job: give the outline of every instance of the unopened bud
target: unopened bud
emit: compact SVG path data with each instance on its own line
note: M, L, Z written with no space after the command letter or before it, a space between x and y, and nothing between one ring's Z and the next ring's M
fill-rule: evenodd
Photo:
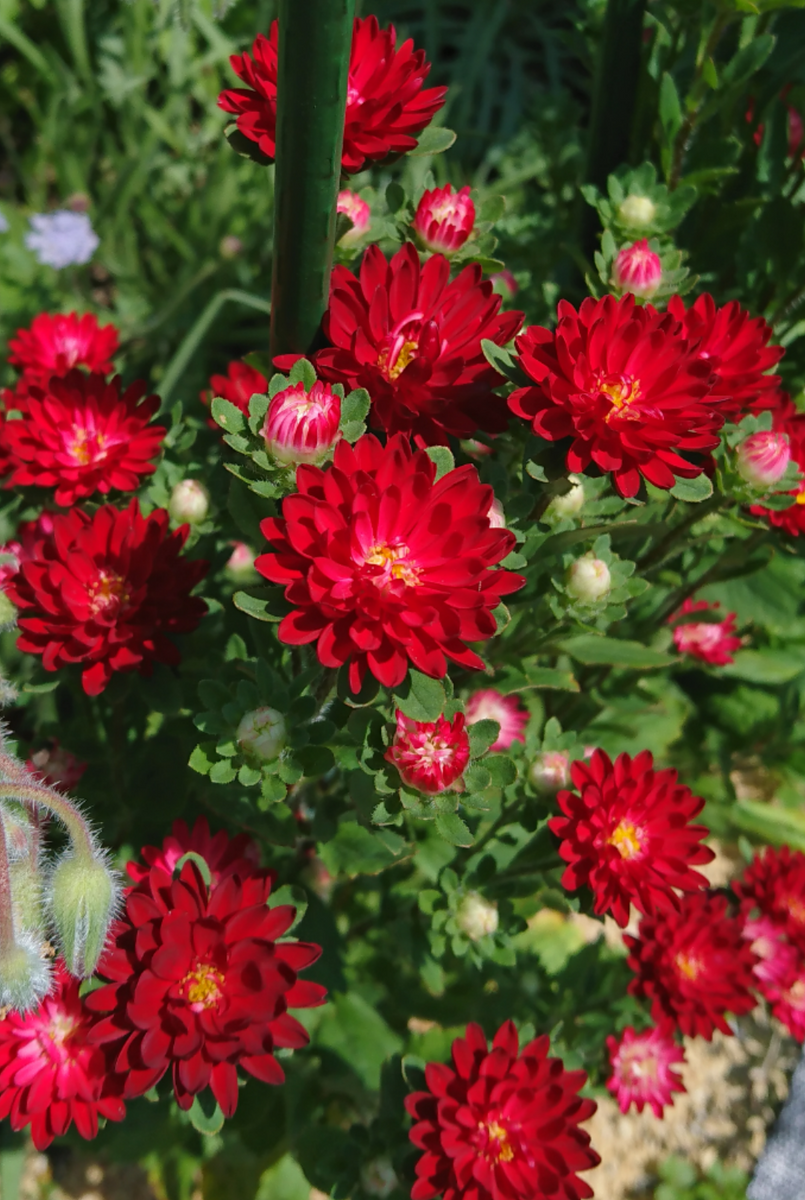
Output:
M606 562L589 555L576 560L568 569L565 584L568 594L581 603L590 604L596 603L607 596L611 589L611 575Z
M499 923L498 905L485 899L479 892L469 892L462 898L456 914L456 923L463 933L472 941L479 941L485 936L493 934L497 931Z
M92 974L103 951L110 925L114 917L118 898L118 889L115 875L101 856L80 856L69 850L58 860L51 874L47 894L48 902L67 969L76 977L87 977Z
M636 229L642 229L652 225L656 215L656 206L648 197L639 195L628 195L621 204L618 211L621 222Z
M195 525L204 521L209 511L210 498L207 490L199 481L187 479L181 481L173 488L168 505L168 511L171 518L177 523Z
M489 277L494 291L505 299L512 299L520 289L514 276L510 270L504 268L502 271L494 273Z
M267 451L281 464L319 464L327 459L340 437L341 401L329 385L317 380L309 393L302 382L277 393L271 400L261 433L265 440Z
M256 556L252 549L244 542L234 542L232 552L225 566L227 573L236 580L247 579L255 574L255 562Z
M554 795L568 785L569 779L569 759L567 753L560 751L545 751L537 756L529 768L529 780L537 792L544 796Z
M337 200L337 212L345 215L352 221L352 227L339 240L339 245L346 248L350 248L356 246L368 231L371 223L371 210L369 206L362 198L352 191L346 189L339 192Z
M767 488L780 482L786 473L791 459L789 438L785 433L771 432L759 432L748 437L737 449L737 469L742 478L748 483L757 488Z
M489 509L487 515L491 528L497 528L506 529L506 524L505 515L503 507L501 503L497 498L493 498Z
M435 253L453 254L466 243L472 232L476 216L475 206L470 195L470 189L467 185L457 193L453 192L452 184L444 187L426 191L419 202L413 223L413 228L422 246Z
M620 250L615 260L613 272L613 281L620 290L631 293L640 299L648 299L656 293L662 280L662 262L658 255L650 249L648 241L644 239Z
M226 235L221 240L219 247L219 252L222 258L227 259L233 259L243 252L244 246L240 238L234 235Z
M580 512L583 506L585 498L583 483L578 476L572 475L568 477L572 485L568 491L561 495L555 496L549 507L551 512L561 517L573 516Z
M21 1013L35 1008L48 993L51 983L51 971L49 961L43 957L43 945L34 935L21 933L7 949L0 952L0 1005Z
M236 735L237 743L245 756L260 762L269 762L277 758L285 745L287 735L285 717L278 711L266 705L246 714L239 723Z

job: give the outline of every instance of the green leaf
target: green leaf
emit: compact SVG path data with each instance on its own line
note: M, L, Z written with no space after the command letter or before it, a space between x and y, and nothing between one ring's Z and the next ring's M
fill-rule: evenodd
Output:
M443 714L446 702L445 692L441 682L412 669L394 697L395 703L405 715L414 720L425 722L433 722Z
M382 1064L390 1056L402 1050L402 1040L389 1026L375 1007L355 991L344 994L334 994L323 1015L319 1025L316 1040L317 1044L337 1053L358 1075L369 1089L376 1090L379 1086Z
M494 224L506 213L506 198L502 195L493 195L486 198L480 205L478 209L478 221L486 223L486 222Z
M283 905L289 905L295 908L296 913L292 924L283 936L287 937L292 931L304 918L309 903L307 895L303 888L297 885L286 884L276 890L271 891L268 903L269 907L273 908Z
M60 679L46 681L39 684L27 683L23 684L21 691L28 694L40 695L52 693L59 685Z
M461 847L468 847L473 844L474 838L464 821L455 813L441 813L436 816L435 825L440 835L450 844Z
M409 157L417 157L442 153L449 149L456 141L456 133L444 127L430 125L420 135L415 148L407 152Z
M500 735L500 725L497 721L490 719L482 719L468 726L467 731L470 747L470 754L473 759L480 758L494 743Z
M384 830L382 838L379 831L371 831L355 822L342 821L333 839L319 846L319 853L327 868L334 876L343 873L353 877L364 874L375 875L402 860L403 851L407 848L407 843L397 835Z
M246 419L242 411L230 401L219 397L214 397L212 401L211 410L213 418L228 434L240 434L247 428Z
M707 475L702 473L691 480L679 478L669 493L676 498L687 503L699 503L709 498L713 493L713 484Z
M238 771L238 781L242 786L249 787L257 785L260 781L262 777L261 771L252 767L247 764L242 764Z
M609 665L641 670L668 666L675 661L674 657L664 652L652 649L636 642L585 634L565 639L558 643L558 648L585 665Z
M267 774L263 776L263 781L261 787L261 806L279 803L285 800L287 793L287 788L285 783L275 775L271 774Z
M233 603L235 607L247 615L264 622L280 622L290 609L282 597L275 594L267 598L258 597L244 591L237 591L233 597Z
M805 649L791 646L784 650L762 650L744 649L737 652L732 663L721 668L720 674L762 684L780 684L790 681L805 671Z
M731 820L740 828L761 838L765 841L778 845L787 845L794 849L805 851L805 814L794 809L789 809L763 802L743 799L731 806L729 813Z
M483 759L483 765L489 772L492 784L499 787L508 786L516 781L518 773L516 763L505 754L493 754Z
M289 381L292 386L297 384L302 383L306 391L310 392L317 380L315 369L310 361L305 358L300 358L294 365L290 372Z
M574 692L579 692L580 687L572 672L555 668L536 667L526 665L524 669L525 675L530 685L536 688L544 688Z
M208 756L207 748L200 745L195 747L190 756L188 764L193 770L202 775L208 775L215 760Z
M272 164L274 160L262 152L257 143L249 138L238 129L237 124L233 122L225 128L224 134L232 149L242 157L248 158L262 166L267 166Z
M341 424L342 430L346 425L364 423L369 412L371 401L368 391L362 388L358 388L347 394L342 403L341 410Z
M681 127L683 120L682 110L679 95L674 81L670 73L664 72L660 86L659 107L660 119L667 141L673 140Z
M227 784L233 782L236 776L236 771L231 763L227 760L215 762L212 766L209 772L210 779L213 783L220 784Z
M188 1111L188 1116L191 1123L198 1132L206 1136L212 1136L220 1132L224 1124L224 1115L217 1102L206 1091L196 1095L192 1105Z
M406 201L406 195L404 190L398 182L394 181L387 186L385 193L386 204L391 213L396 213L402 208Z
M509 351L489 339L482 339L481 348L488 363L497 371L507 379L519 386L533 386L533 382L518 365Z
M776 39L770 33L754 37L726 64L722 71L722 87L735 86L741 85L758 71L771 53L774 47Z
M435 480L437 481L442 478L445 474L454 469L455 465L455 461L452 453L448 447L442 446L431 446L426 448L426 453L436 466Z
M491 776L486 766L486 759L482 762L471 763L466 769L463 776L465 784L466 790L473 793L478 792L483 792L491 783ZM454 803L449 806L452 811L455 807Z

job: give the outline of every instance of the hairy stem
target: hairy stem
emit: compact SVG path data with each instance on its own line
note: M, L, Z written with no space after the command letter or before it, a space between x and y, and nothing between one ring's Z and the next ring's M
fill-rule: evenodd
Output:
M0 785L0 800L16 800L32 807L42 807L57 816L65 826L77 854L81 857L95 858L95 850L88 825L72 801L47 788L33 782L13 781L2 781Z

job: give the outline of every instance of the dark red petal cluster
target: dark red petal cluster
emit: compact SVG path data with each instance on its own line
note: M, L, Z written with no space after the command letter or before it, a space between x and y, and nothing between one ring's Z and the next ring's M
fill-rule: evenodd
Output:
M780 377L766 373L779 362L784 352L780 345L768 345L773 330L762 317L752 317L736 300L719 307L710 294L703 294L686 310L682 297L674 296L668 302L668 311L680 322L698 357L709 366L715 375L710 392L711 399L718 401L718 409L729 420L738 420L748 412L767 408L780 383Z
M610 912L621 927L627 926L631 903L645 914L677 910L680 904L674 889L693 893L707 886L707 879L692 867L710 862L714 853L699 843L709 833L705 826L691 824L705 803L680 782L674 769L654 770L652 753L644 751L632 759L626 752L618 756L614 765L603 750L595 750L589 762L577 761L571 765L571 779L577 791L559 791L556 801L564 815L549 820L550 831L562 839L560 855L568 864L560 881L565 888L591 887L595 900L595 914Z
M508 399L512 411L532 424L534 433L551 441L573 438L566 460L569 471L582 472L592 463L611 475L621 496L634 496L643 477L658 488L671 489L677 477L692 478L702 473L702 462L693 463L680 452L704 454L717 446L724 415L709 397L713 368L700 356L673 315L660 313L648 304L637 306L631 294L617 300L611 295L600 300L586 299L577 312L568 301L560 301L556 330L533 326L516 339L520 365L535 385L515 390Z
M727 1035L732 1032L726 1021L726 1014L740 1015L751 1011L756 1002L751 990L756 986L754 971L757 959L742 931L742 922L729 914L726 898L699 892L683 896L678 910L641 918L637 937L624 936L630 951L629 964L636 976L629 985L629 993L652 1000L652 1017L658 1024L666 1018L675 1022L684 1035L711 1038L716 1028Z
M56 1136L64 1135L73 1122L82 1138L91 1139L97 1135L99 1117L114 1121L124 1119L126 1109L122 1099L123 1079L115 1073L106 1049L91 1043L89 1036L94 1018L79 995L79 981L71 977L60 960L55 968L53 989L36 1010L25 1014L10 1012L0 1020L0 1120L8 1119L12 1129L18 1131L30 1126L34 1146L40 1151L46 1149Z
M380 30L377 17L356 18L353 30L341 170L350 174L362 170L367 163L414 149L417 135L430 123L443 104L447 89L440 87L423 90L423 84L431 69L423 50L414 50L410 39L397 47L395 26ZM236 116L238 129L268 157L275 158L278 24L276 20L271 25L269 36L258 35L249 54L233 55L230 59L233 70L247 87L224 90L219 97L219 107Z
M772 411L773 428L775 432L785 433L788 437L792 461L798 466L801 472L805 472L805 414L798 411L787 393L779 391L767 407ZM805 483L792 493L795 501L787 508L780 510L768 509L761 505L750 506L750 513L763 517L773 526L792 536L799 536L805 534Z
M587 1077L584 1071L566 1071L561 1060L548 1057L549 1039L545 1035L527 1044L519 1054L518 1034L512 1022L507 1020L496 1033L491 1051L479 1025L468 1024L465 1038L456 1038L452 1048L453 1067L431 1062L426 1066L427 1091L406 1096L405 1106L415 1121L409 1138L423 1153L416 1166L417 1181L411 1192L412 1200L430 1200L439 1195L445 1200L577 1200L593 1196L592 1188L577 1175L601 1162L580 1124L594 1114L596 1102L577 1096Z
M493 495L471 466L450 470L437 483L435 465L424 451L413 451L403 435L393 436L385 447L372 435L363 435L353 447L343 440L337 445L332 466L322 469L304 464L297 469L297 493L283 500L283 519L265 519L260 528L275 550L257 558L256 569L269 580L286 586L285 595L294 608L279 625L280 640L293 645L316 642L319 661L331 669L349 663L350 687L357 693L367 670L386 687L401 683L410 664L431 677L444 677L449 659L467 668L481 668L483 662L467 643L490 639L497 629L493 613L502 596L522 587L523 577L496 567L514 546L514 534L492 526L487 516Z
M73 663L83 664L83 690L92 696L103 691L115 671L135 671L150 675L154 662L179 663L180 652L167 635L193 631L206 610L206 602L189 594L209 570L207 562L179 557L190 529L186 525L170 533L168 513L161 508L143 518L136 498L122 511L109 504L100 508L91 516L78 508L52 518L52 536L43 533L6 586L6 593L20 611L18 648L42 656L44 669L54 671Z
M70 751L61 746L58 739L52 738L47 745L31 753L26 763L27 767L36 777L47 785L65 792L73 790L81 780L89 764L81 760Z
M151 868L158 867L167 874L172 875L179 861L187 854L197 855L205 860L211 876L210 887L214 888L224 879L235 873L243 879L252 876L268 878L270 874L260 869L260 853L258 845L245 833L230 839L222 829L212 836L206 817L199 816L191 831L183 820L175 821L170 835L166 837L161 847L147 846L140 851L145 863L131 862L127 864L127 872L136 884L148 879Z
M711 604L703 600L697 602L688 597L677 612L668 619L673 626L673 639L676 650L681 654L686 654L712 665L727 665L734 661L733 653L741 647L741 638L735 635L737 613L731 611L721 620L690 620L698 613L716 613L720 608L718 602Z
M447 444L449 435L471 438L479 429L493 434L506 428L508 415L505 401L492 393L504 379L487 361L480 346L483 338L502 346L512 338L522 324L522 312L499 312L501 300L476 264L467 266L451 281L449 260L443 255L432 255L423 266L413 245L408 242L388 262L377 246L370 246L364 255L359 278L341 265L333 270L330 304L322 326L332 345L313 356L317 372L324 380L367 389L372 399L371 423L389 433L409 432L422 444Z
M785 846L778 848L768 846L756 855L752 863L747 867L741 881L734 883L734 889L741 902L742 910L747 914L756 909L763 916L770 918L787 936L792 943L805 953L805 853Z
M794 1038L801 1043L805 1042L805 956L800 952L795 951L794 957L783 976L762 986L761 990L770 1005L773 1016L777 1018Z
M63 379L53 377L47 385L29 387L22 419L6 421L3 436L12 463L8 486L55 487L55 503L68 507L96 492L106 494L111 490L132 491L157 468L154 462L166 432L165 427L148 425L161 403L156 395L145 396L146 384L139 380L123 390L119 375L107 382L102 375L72 370Z
M207 887L195 862L186 862L177 877L157 860L126 895L124 917L114 926L112 946L100 961L99 974L111 982L91 994L86 1003L99 1018L91 1036L100 1044L115 1047L117 1069L125 1075L125 1096L134 1097L152 1088L170 1068L176 1098L181 1108L190 1109L194 1096L209 1086L226 1117L236 1112L238 1093L238 1067L266 1083L281 1084L285 1077L274 1051L283 1048L300 1048L308 1043L308 1033L286 1010L323 1004L326 990L319 984L299 980L296 975L320 956L320 946L281 939L293 924L296 909L286 904L268 908L273 873L255 870L248 858L249 871L221 872L214 886ZM233 850L221 854L219 864L228 856L232 867Z
M236 405L244 414L248 415L249 402L253 394L263 395L268 392L268 379L259 370L240 360L229 362L226 375L214 374L209 381L209 390L201 393L202 402L209 407L213 397L221 397ZM216 422L210 423L217 428Z
M24 383L46 384L53 375L63 376L73 369L81 367L93 372L108 374L113 370L112 360L118 349L118 330L111 324L100 326L95 316L89 313L81 316L74 312L66 315L42 313L36 316L28 329L20 329L9 342L9 362L22 370Z

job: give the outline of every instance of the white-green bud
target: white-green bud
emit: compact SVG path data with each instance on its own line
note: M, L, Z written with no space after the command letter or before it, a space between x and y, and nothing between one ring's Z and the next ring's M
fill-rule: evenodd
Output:
M105 945L110 926L116 911L118 899L118 884L115 874L100 854L90 857L80 856L68 850L55 864L48 882L47 901L67 968L75 977L89 977L94 971Z
M276 759L286 744L286 724L282 713L270 707L264 706L247 713L242 719L237 729L236 740L244 755L261 762L268 762Z
M611 590L611 577L609 568L605 562L589 554L571 564L566 575L565 586L569 595L581 603L592 604L605 598Z
M496 904L485 899L480 893L472 891L467 893L462 899L459 905L456 916L456 923L463 933L472 941L479 941L485 936L493 934L497 931L499 923L499 916Z
M572 475L568 477L571 484L569 491L555 497L549 506L550 512L561 517L573 516L580 512L584 504L585 498L583 483L578 476Z
M196 480L186 479L178 483L173 489L168 504L168 511L171 518L181 524L187 523L193 525L204 521L209 511L210 498L207 489Z
M651 225L656 215L656 205L646 196L630 194L624 200L619 207L619 216L622 222L636 229L642 229Z
M21 1013L36 1007L49 992L51 984L51 964L43 955L42 942L34 935L22 933L6 951L0 951L0 1005Z
M536 791L542 795L550 796L567 787L569 780L569 757L564 751L546 751L536 756L529 769L529 779Z

